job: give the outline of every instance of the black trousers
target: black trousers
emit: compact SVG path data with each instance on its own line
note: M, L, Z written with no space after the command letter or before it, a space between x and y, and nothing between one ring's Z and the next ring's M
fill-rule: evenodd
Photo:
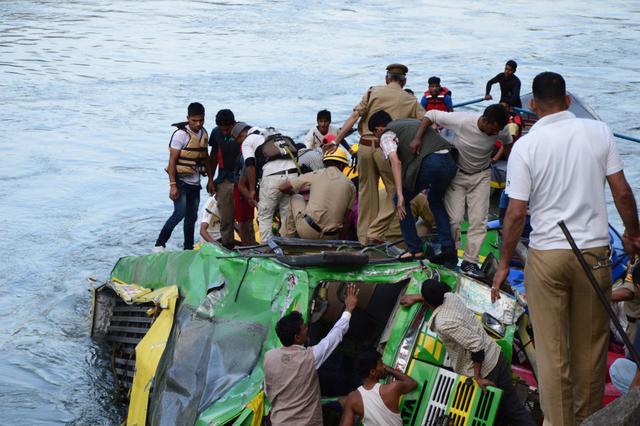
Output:
M522 425L533 426L537 426L518 397L512 383L511 374L511 370L503 354L501 353L496 367L487 375L486 379L491 380L499 388L504 391L496 418L495 425L511 425L518 426Z

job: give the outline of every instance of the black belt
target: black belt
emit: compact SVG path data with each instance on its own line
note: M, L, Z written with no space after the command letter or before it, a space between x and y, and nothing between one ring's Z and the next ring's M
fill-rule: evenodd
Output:
M304 217L305 220L311 228L318 232L322 234L329 235L335 235L339 233L341 231L337 230L333 231L325 232L322 229L309 215L305 214Z
M298 174L298 170L295 168L291 169L285 170L278 172L276 172L266 176L264 177L279 175L290 174L294 174L292 173Z
M634 318L627 315L626 317L629 323L635 323L637 320L637 318Z
M478 173L482 172L491 168L491 165L490 165L484 169L478 171L472 172L468 172L460 168L457 170L463 174L468 175L474 175Z

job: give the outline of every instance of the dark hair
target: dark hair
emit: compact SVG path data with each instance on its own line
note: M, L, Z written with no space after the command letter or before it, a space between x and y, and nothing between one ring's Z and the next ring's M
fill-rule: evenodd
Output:
M317 121L322 120L320 119L325 119L331 122L331 112L325 109L323 109L317 113Z
M499 104L493 104L489 106L484 110L483 115L488 122L498 125L501 130L507 125L509 119L509 115L507 109L503 105Z
M436 84L440 85L441 79L439 77L433 76L428 79L428 83L429 85Z
M424 300L430 305L435 306L439 306L443 303L445 294L452 290L445 284L440 281L433 279L427 279L422 283L421 290L421 294Z
M339 170L343 170L347 165L339 161L333 160L323 160L323 165L324 163L325 168L334 167L338 168Z
M276 333L283 346L287 347L294 344L295 335L299 333L304 323L304 321L301 313L297 311L293 311L280 319L276 325Z
M369 118L368 125L368 129L373 133L376 127L385 127L392 121L391 117L386 111L382 110L375 113Z
M506 66L510 66L514 71L515 72L517 68L517 64L516 61L512 60L508 60L505 65Z
M566 82L560 74L552 72L542 72L534 78L532 86L533 96L535 100L546 104L548 103L553 104L563 102L566 95Z
M216 115L215 122L217 126L227 126L235 124L236 122L234 115L232 111L228 109L222 109L218 111Z
M200 115L204 116L205 114L205 109L203 105L197 102L194 102L188 105L188 116L195 116Z
M406 81L406 75L402 73L388 71L386 75L389 80L389 81L393 81L401 83L403 83L402 86Z
M370 371L376 368L378 361L381 357L380 353L373 349L366 350L367 351L360 353L356 359L355 366L355 370L357 375L362 378L365 378L369 376Z
M416 95L415 94L413 90L409 88L405 88L404 91L412 95Z
M305 144L303 143L296 143L295 146L298 150L299 151L307 148Z

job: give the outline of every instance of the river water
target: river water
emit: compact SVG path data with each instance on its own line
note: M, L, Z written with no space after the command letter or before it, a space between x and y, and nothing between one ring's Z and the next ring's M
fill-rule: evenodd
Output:
M108 354L88 338L89 276L105 279L119 256L148 253L171 210L165 171L170 124L184 118L188 102L201 101L208 110L206 129L212 129L216 110L230 107L239 119L258 125L274 125L299 139L315 122L316 110L329 108L339 126L369 86L382 83L387 63L400 62L409 65L408 86L420 94L430 75L440 75L458 102L482 96L486 80L501 71L506 59L516 58L524 93L537 73L549 69L564 74L570 91L584 98L617 132L640 135L640 3L634 0L605 3L596 0L517 2L470 1L442 2L355 0L249 2L245 1L0 0L0 120L8 136L0 144L0 408L2 424L117 424L121 417L114 405ZM640 144L619 141L629 179L637 196L640 183ZM183 237L179 226L168 246L177 249ZM617 214L610 208L612 223L621 224Z

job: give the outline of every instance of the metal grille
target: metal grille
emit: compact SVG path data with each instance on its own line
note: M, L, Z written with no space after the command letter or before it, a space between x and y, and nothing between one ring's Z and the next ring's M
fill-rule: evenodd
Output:
M461 426L466 424L473 401L475 387L472 382L463 381L461 380L456 383L455 388L455 392L451 402L450 412L451 424L458 426Z
M118 298L112 312L107 331L106 339L112 344L112 369L116 378L117 388L123 388L128 391L131 387L135 371L135 347L148 331L154 319L145 313L148 309L153 307L153 304L128 305Z
M472 426L483 426L491 424L489 421L490 417L491 410L494 400L496 396L494 392L490 392L482 393L481 391L479 400L474 413L473 414Z
M422 425L427 426L433 425L446 411L450 395L457 377L455 373L442 369L439 372L432 390L430 398Z

